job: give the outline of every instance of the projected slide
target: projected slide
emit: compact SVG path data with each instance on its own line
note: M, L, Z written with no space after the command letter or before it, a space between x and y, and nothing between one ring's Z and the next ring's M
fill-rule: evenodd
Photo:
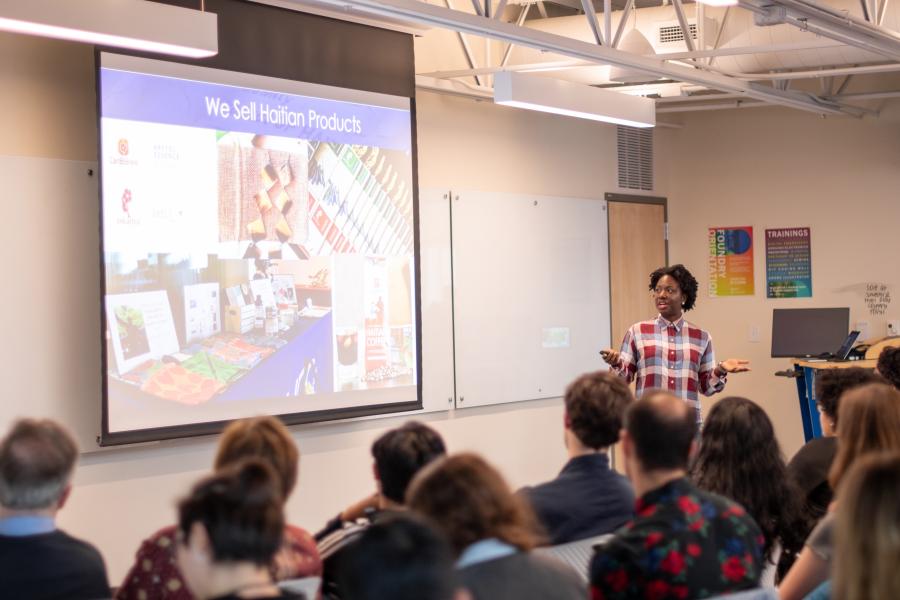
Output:
M103 53L99 67L106 366L104 434L114 441L118 433L216 422L254 414L296 415L313 412L315 419L335 418L368 407L381 412L418 404L411 117L408 99Z

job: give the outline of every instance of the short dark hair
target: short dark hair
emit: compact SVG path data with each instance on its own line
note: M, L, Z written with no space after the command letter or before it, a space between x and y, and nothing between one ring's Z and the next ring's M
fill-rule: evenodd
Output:
M251 562L260 566L269 565L281 545L284 527L283 504L280 481L271 466L258 459L252 459L225 468L197 483L188 496L178 504L179 526L182 537L186 540L194 523L200 522L207 531L211 545L213 562L219 563L228 561Z
M895 388L900 388L900 347L885 347L879 355L877 366L878 372L890 382Z
M359 539L348 547L341 566L339 580L340 597L344 600L380 600L387 598L394 600L452 600L458 585L455 574L453 553L447 541L420 518L409 514L399 514L379 520L367 527Z
M12 510L28 510L49 508L58 503L73 473L78 453L77 445L70 433L60 425L50 420L23 419L16 422L0 444L0 505Z
M653 291L662 277L667 275L672 277L678 284L685 299L683 310L688 311L694 307L697 298L698 290L698 283L696 279L684 265L680 264L677 264L657 269L650 274L650 282L649 289Z
M618 440L625 410L633 400L633 396L627 384L617 375L608 371L598 371L580 376L567 387L564 398L569 427L581 443L590 448L596 449L610 446Z
M690 457L692 443L697 433L696 411L681 399L667 392L661 391L650 391L628 407L625 416L625 428L634 443L637 457L645 471L672 469L687 469Z
M381 484L381 492L383 496L392 501L403 504L408 484L419 470L436 458L446 454L444 441L436 431L420 422L410 421L402 426L387 432L378 438L374 443L371 450L375 463L375 468Z
M871 383L886 383L885 379L868 369L857 367L852 367L844 369L820 369L816 371L815 384L815 398L822 411L837 425L839 413L838 409L840 397L848 390Z

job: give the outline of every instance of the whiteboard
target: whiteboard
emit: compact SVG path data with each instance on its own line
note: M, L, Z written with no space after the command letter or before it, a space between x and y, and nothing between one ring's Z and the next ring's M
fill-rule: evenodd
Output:
M459 408L562 396L566 385L581 373L603 368L598 352L610 344L610 320L607 213L605 200L455 191L451 207L456 388Z

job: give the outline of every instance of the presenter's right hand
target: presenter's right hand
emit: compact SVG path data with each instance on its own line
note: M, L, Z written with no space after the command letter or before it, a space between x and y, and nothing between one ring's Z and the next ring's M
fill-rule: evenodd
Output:
M612 367L618 367L620 363L621 358L619 353L612 349L607 349L600 351L601 356L606 363Z

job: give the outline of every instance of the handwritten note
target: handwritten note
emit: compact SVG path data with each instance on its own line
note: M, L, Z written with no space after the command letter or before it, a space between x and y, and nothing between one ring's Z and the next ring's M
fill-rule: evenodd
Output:
M883 283L867 283L864 298L867 309L871 316L884 316L891 303L891 294L889 286Z

